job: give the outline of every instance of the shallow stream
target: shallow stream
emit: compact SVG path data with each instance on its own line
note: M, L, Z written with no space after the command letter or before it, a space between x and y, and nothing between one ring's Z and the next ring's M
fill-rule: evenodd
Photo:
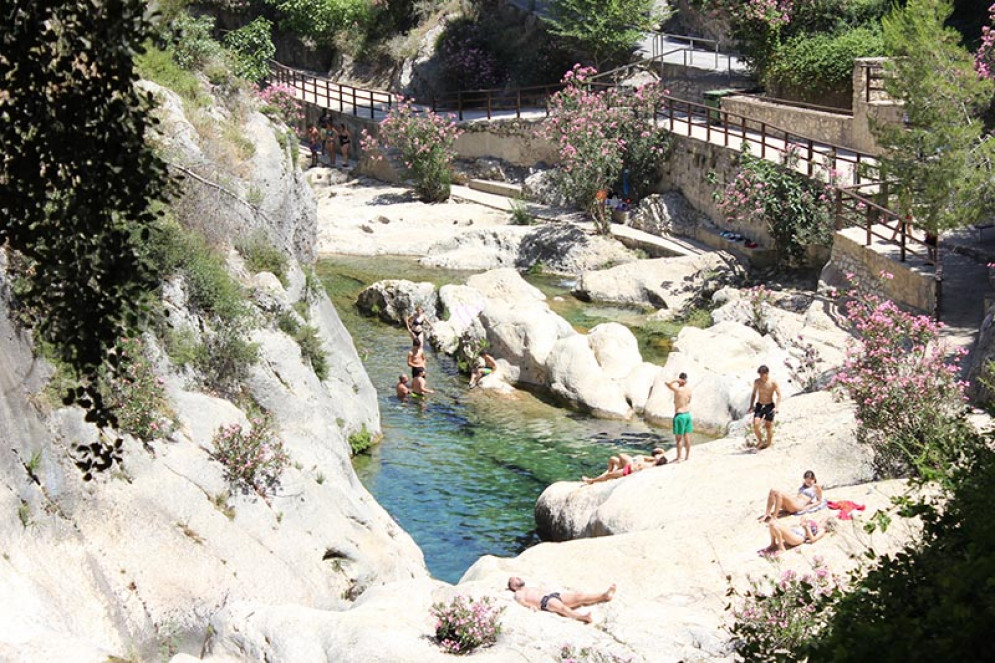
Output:
M536 497L552 482L600 473L610 455L619 451L647 453L655 446L673 447L669 430L650 427L640 421L616 422L596 419L553 405L532 394L520 391L513 397L503 397L481 390L470 390L450 357L428 350L428 382L437 392L424 401L401 403L393 396L398 374L409 371L404 360L411 343L406 331L360 315L355 307L356 296L365 286L387 277L437 283L464 282L468 274L426 268L402 258L340 257L319 261L317 270L351 335L378 394L384 436L382 442L353 462L363 484L421 547L432 575L442 580L455 583L475 560L485 554L512 556L536 542L533 513ZM553 307L582 331L605 320L633 321L642 316L632 310L584 304L569 296L569 288L558 279L529 278L549 296L563 296ZM663 363L670 339L654 329L640 339L645 359Z

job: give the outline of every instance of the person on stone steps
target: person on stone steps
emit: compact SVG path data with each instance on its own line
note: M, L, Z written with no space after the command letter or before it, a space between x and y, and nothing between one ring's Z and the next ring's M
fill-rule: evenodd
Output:
M586 593L567 591L549 591L543 587L528 588L520 577L510 577L507 586L509 590L513 592L516 602L535 611L545 611L550 612L586 623L592 623L592 617L588 612L576 612L576 608L585 607L611 601L616 591L616 585L612 584L607 590L601 593Z

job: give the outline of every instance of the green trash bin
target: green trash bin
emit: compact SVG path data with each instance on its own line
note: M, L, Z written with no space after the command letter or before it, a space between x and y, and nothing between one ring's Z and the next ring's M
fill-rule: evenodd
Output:
M739 90L727 89L719 89L717 90L709 90L702 93L704 100L704 105L710 109L708 112L708 118L710 122L719 122L721 119L720 107L721 109L721 98L737 93Z

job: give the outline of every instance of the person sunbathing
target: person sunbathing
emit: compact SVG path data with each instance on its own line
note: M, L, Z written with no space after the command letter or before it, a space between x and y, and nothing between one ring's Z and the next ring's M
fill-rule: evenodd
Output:
M513 592L516 602L535 611L545 611L550 612L586 623L592 623L592 618L589 612L579 612L575 608L592 606L597 604L612 601L616 591L616 585L612 584L606 591L599 593L586 593L570 591L551 591L545 588L537 587L526 587L524 581L518 577L512 577L508 579L507 589Z
M770 536L770 542L769 546L757 552L762 555L776 556L783 552L789 547L793 547L808 543L814 543L823 537L827 532L834 531L836 523L831 519L816 520L801 516L797 525L792 525L772 519L767 523Z
M773 489L769 493L765 512L757 520L766 522L778 517L782 511L792 515L798 515L820 508L824 505L821 486L819 486L815 475L813 471L809 470L803 474L803 482L795 495Z
M586 484L590 484L620 478L653 466L663 465L668 462L663 449L655 448L650 456L643 456L634 458L627 454L623 453L610 457L606 470L602 474L592 478L585 476L580 477Z

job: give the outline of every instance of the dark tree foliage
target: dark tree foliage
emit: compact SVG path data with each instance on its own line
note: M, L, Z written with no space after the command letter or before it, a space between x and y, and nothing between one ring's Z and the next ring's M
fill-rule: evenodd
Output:
M18 292L19 301L36 333L55 346L61 359L79 371L83 384L65 399L88 408L87 418L100 426L116 423L94 387L101 364L115 365L115 341L140 325L146 311L147 295L158 281L152 265L138 252L156 218L149 204L167 195L168 181L165 165L144 142L152 99L136 90L133 57L152 34L143 0L0 0L0 164L0 242L21 255L26 266Z

